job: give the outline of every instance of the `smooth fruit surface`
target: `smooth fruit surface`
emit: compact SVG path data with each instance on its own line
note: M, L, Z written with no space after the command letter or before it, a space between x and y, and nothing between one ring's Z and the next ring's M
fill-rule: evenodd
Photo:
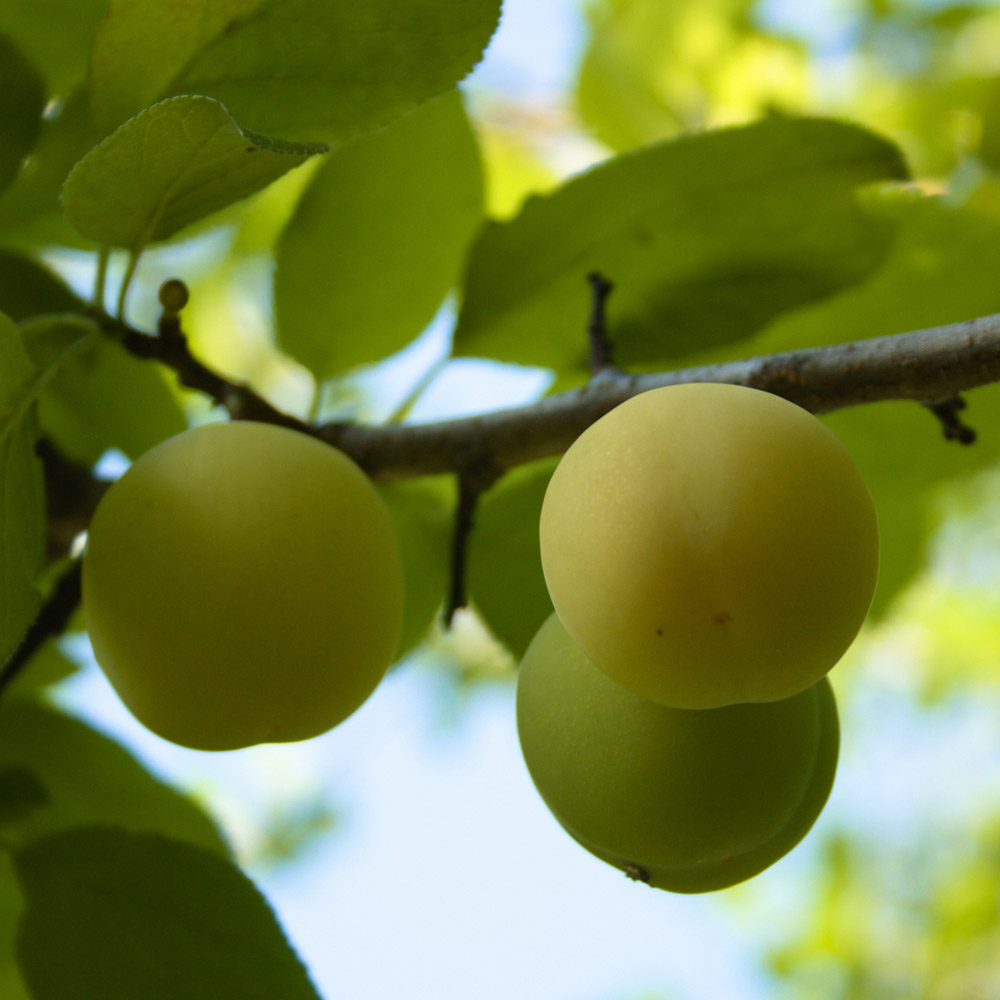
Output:
M834 780L839 746L839 729L833 691L827 678L787 700L698 711L671 708L642 699L613 682L584 656L554 615L539 632L523 659L517 686L517 725L524 759L538 791L558 821L582 846L608 863L656 887L686 894L720 889L753 877L786 854L805 836L825 804Z
M679 708L709 708L789 697L816 682L839 660L860 629L873 595L878 567L878 529L873 500L853 460L831 431L810 413L772 394L740 386L702 383L658 388L629 399L593 424L568 449L549 483L540 518L541 558L550 597L567 630L596 665L637 694Z
M228 750L259 743L302 740L321 734L351 714L375 688L392 660L401 624L403 592L401 560L388 512L364 473L345 455L301 433L261 423L238 422L200 426L162 443L138 459L103 497L91 525L83 568L84 609L95 656L123 702L144 725L168 740L200 750Z

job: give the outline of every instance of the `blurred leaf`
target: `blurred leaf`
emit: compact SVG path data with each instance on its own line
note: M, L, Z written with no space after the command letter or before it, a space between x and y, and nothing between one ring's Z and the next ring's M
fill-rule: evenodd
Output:
M21 893L11 859L7 852L0 852L0 995L6 1000L32 1000L23 984L14 951L14 944L23 904Z
M446 479L439 478L397 483L379 486L379 492L389 508L403 555L405 600L402 632L396 655L398 661L426 636L444 601L449 579L453 523L454 489Z
M864 277L879 262L889 244L892 227L885 219L871 217L857 204L856 189L864 183L906 176L897 151L889 142L852 125L830 121L773 118L753 126L688 137L620 157L573 180L549 196L530 199L515 220L486 226L471 252L462 310L455 336L455 353L551 367L583 366L586 362L587 272L600 271L617 284L608 308L617 361L623 364L656 362L748 337L781 312L828 295Z
M0 767L0 827L22 821L47 804L49 797L44 786L31 769L21 766Z
M476 143L457 90L451 92L378 130L355 139L329 153L310 183L278 245L274 307L281 346L322 379L362 364L375 362L402 348L418 334L434 316L448 290L457 282L467 246L482 217L482 178Z
M180 97L168 99L139 114L98 145L73 168L62 191L67 217L79 233L103 245L122 247L137 255L150 242L166 239L183 228L260 189L318 151L319 147L278 143L242 129L220 103L205 97Z
M107 9L107 0L0 0L0 30L10 35L33 62L42 69L48 85L48 95L63 95L83 79L87 66L92 38Z
M5 188L19 171L23 160L34 146L40 131L46 96L43 83L34 66L8 37L0 33L0 92L3 96L0 106L0 189Z
M974 205L954 207L943 199L907 199L885 205L901 223L900 235L884 266L866 282L824 303L782 318L753 343L754 354L854 340L935 326L1000 312L1000 289L993 277L1000 269L1000 211L992 215ZM926 545L935 521L930 487L951 477L970 475L1000 456L1000 386L990 386L967 393L966 421L978 431L978 440L971 448L944 441L935 418L917 403L893 402L841 410L824 418L852 453L872 491L879 512L883 551L881 572L874 610L879 615L923 563Z
M39 416L42 429L68 458L90 466L109 448L115 447L133 460L160 441L186 430L187 420L176 397L168 385L161 369L147 361L138 359L99 331L90 320L67 316L47 316L25 322L20 328L25 346L36 363L53 371L39 398Z
M82 312L85 305L59 278L42 263L11 251L0 250L0 309L16 322L43 314Z
M553 611L541 567L538 527L542 501L558 459L545 459L513 470L483 496L476 510L475 521L469 544L467 575L471 600L496 637L519 659L537 631Z
M0 313L0 663L6 660L17 646L40 606L40 595L35 584L42 564L45 535L45 506L40 462L34 450L37 434L36 393L36 372L10 319Z
M32 657L28 666L19 672L11 683L4 697L33 693L56 684L74 674L79 670L78 664L65 655L58 640L52 639L44 643ZM82 612L79 616L82 625Z
M36 1000L178 1000L213 1000L237 996L244 1000L319 1000L306 971L289 945L269 906L254 885L235 865L209 852L156 834L137 834L105 827L84 827L48 836L15 853L14 862L26 902L16 945L22 974Z
M686 130L746 121L774 108L797 110L805 106L808 93L807 54L803 45L755 30L754 0L600 0L589 5L590 39L580 67L576 98L583 120L600 141L616 149L627 149Z
M487 214L494 219L507 219L517 214L526 198L532 194L540 194L556 187L556 178L551 168L545 164L540 155L533 151L525 139L512 130L501 129L489 122L480 120L475 122L484 167L487 197Z
M64 181L75 163L94 146L98 139L89 118L84 94L79 91L68 96L53 113L42 122L41 134L29 158L13 183L0 197L0 241L9 245L25 246L36 252L39 245L50 243L72 246L90 246L89 242L81 239L66 220L60 196Z
M0 765L26 767L36 775L49 794L50 803L17 832L25 842L62 829L93 823L108 823L136 831L156 831L226 856L228 849L211 820L190 799L156 779L122 747L77 719L27 698L7 697L0 707Z
M178 94L204 94L223 102L240 122L259 132L288 139L334 142L378 127L420 103L451 88L473 68L491 36L499 16L500 0L367 0L363 3L344 3L339 0L202 0L200 4L168 5L158 0L112 0L109 15L97 35L91 65L92 105L96 121L108 130L158 98Z

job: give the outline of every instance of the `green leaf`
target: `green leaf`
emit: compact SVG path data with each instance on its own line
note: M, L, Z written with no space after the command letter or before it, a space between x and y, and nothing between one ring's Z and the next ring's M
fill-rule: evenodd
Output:
M23 843L63 829L96 823L112 824L136 831L155 831L226 856L227 848L211 820L192 801L150 774L122 747L77 719L25 697L7 697L0 707L0 765L26 767L33 772L49 794L49 803L18 831Z
M208 852L155 834L136 834L108 828L88 827L49 836L16 853L14 861L26 902L16 945L22 974L35 1000L201 1000L238 997L242 1000L318 1000L317 993L262 895L236 866Z
M619 157L571 181L549 196L530 199L515 220L486 227L471 252L455 343L456 353L549 367L584 366L587 360L585 325L589 309L586 274L598 270L617 284L609 303L610 326L619 364L658 363L695 351L746 338L779 313L830 294L864 277L881 259L889 243L893 226L859 207L856 190L865 183L905 178L905 168L893 144L860 128L835 121L775 118L751 126L692 136Z
M467 245L482 218L482 177L475 139L456 90L398 119L385 128L359 137L329 153L309 185L278 245L275 284L275 307L279 341L285 350L323 379L357 365L374 362L404 347L432 319L448 290L457 282Z
M41 134L29 158L13 183L0 197L0 242L29 248L36 253L39 245L91 246L80 238L67 221L59 197L65 180L71 169L98 141L89 117L84 93L77 92L68 96L42 124Z
M46 97L43 83L34 66L8 37L0 33L0 141L0 189L5 188L19 171L24 158L31 150L39 136Z
M5 852L0 852L0 995L6 1000L32 1000L23 984L14 951L14 944L23 904L21 892L10 856Z
M363 3L334 0L203 0L198 4L167 4L159 0L112 0L109 13L96 38L91 65L92 108L96 121L108 130L156 99L175 94L206 94L224 103L241 123L266 134L299 140L334 142L371 130L456 85L476 64L498 22L501 0L367 0Z
M870 280L826 302L783 318L753 343L754 354L849 341L936 326L1000 312L1000 288L992 278L1000 269L1000 186L993 182L980 193L981 202L960 207L939 199L907 199L884 206L902 223L898 239L883 267ZM978 433L977 442L969 448L944 440L935 418L917 403L891 402L839 411L824 418L854 456L872 492L879 513L882 550L880 578L873 610L879 616L921 567L937 516L936 488L950 479L969 476L1000 457L1000 387L992 385L964 394L969 406L963 417Z
M42 564L45 534L45 508L40 462L34 450L37 433L35 370L10 319L0 313L0 662L5 661L17 646L40 606L40 595L35 585Z
M12 251L0 250L0 309L16 322L27 318L44 314L82 312L86 305L56 275L40 262Z
M775 108L791 111L808 106L810 70L806 46L756 29L755 0L597 0L586 7L590 25L589 42L580 64L576 96L581 119L601 142L615 149L631 148L684 130L697 131L712 121L747 121Z
M79 665L64 654L58 639L50 639L42 644L40 648L33 654L28 665L16 674L4 697L15 695L29 695L42 689L54 685L79 671ZM72 625L78 631L82 625L82 611L78 611L79 622Z
M85 156L71 172L62 191L68 220L81 234L103 245L123 247L137 254L150 242L166 239L183 228L259 190L318 151L319 147L276 143L242 129L219 102L203 97L178 97L161 102L127 122Z
M170 388L160 368L135 357L105 335L89 320L68 316L46 316L20 324L24 345L38 366L51 372L39 399L39 417L43 431L69 459L91 466L107 449L114 447L133 459L165 439L186 430L187 420L178 400Z
M63 95L84 78L93 37L100 22L107 12L107 0L0 0L0 30L14 38L33 63L41 68L46 79L49 95Z
M404 620L395 658L400 659L426 636L443 603L449 578L453 520L454 490L446 479L425 479L414 482L398 483L379 486L379 492L388 507L402 551L405 591Z
M0 828L22 821L47 804L49 797L45 787L31 769L21 766L0 767Z
M552 612L552 606L542 573L538 529L542 500L558 459L544 459L514 470L483 496L477 508L474 527L469 542L467 577L470 597L492 631L517 658L522 655L537 631Z

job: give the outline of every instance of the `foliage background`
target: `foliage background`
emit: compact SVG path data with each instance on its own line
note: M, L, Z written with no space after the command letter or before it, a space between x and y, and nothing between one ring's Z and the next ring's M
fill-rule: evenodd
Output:
M805 843L753 882L706 898L673 897L634 885L574 847L543 810L521 765L512 718L512 657L472 616L462 616L452 637L437 632L399 667L361 713L315 743L208 757L173 748L142 732L111 695L77 634L24 676L78 670L48 697L113 733L155 771L188 790L222 826L243 865L264 890L324 997L461 996L601 1000L731 997L1000 998L1000 677L997 392L970 392L968 418L981 439L969 450L941 441L934 420L911 404L877 404L828 418L859 460L876 496L885 533L884 569L875 612L861 640L833 674L844 729L841 766L832 800ZM745 323L740 342L679 341L668 354L636 357L636 367L658 367L873 336L999 312L1000 8L995 5L849 0L807 5L719 0L596 0L590 3L510 1L486 60L462 86L475 140L436 106L438 136L420 168L404 136L375 133L329 167L310 164L142 259L127 311L136 323L153 323L158 282L180 272L194 292L184 318L197 354L293 411L380 421L403 410L414 421L528 400L579 381L585 296L564 322L581 327L581 345L554 358L533 358L537 332L499 334L488 352L515 364L474 359L485 342L465 312L449 355L456 305L441 298L460 277L460 244L474 233L480 184L493 218L514 218L523 199L604 158L693 130L791 113L832 115L863 123L900 144L916 182L872 194L865 211L891 234L884 251L825 298L744 316L739 295L722 303L718 325ZM551 463L521 469L486 496L471 554L470 586L490 630L516 653L544 610L530 566L536 506ZM93 283L94 254L59 221L32 210L31 191L14 187L0 201L3 241L11 250L45 242L45 257L85 296ZM412 588L433 605L444 589L448 483L396 488L390 499L422 555ZM398 293L410 312L387 316L379 283L369 290L324 238L323 213L344 219L349 203L360 215L337 233L365 260L383 254L380 227L401 232L397 270L420 258L419 281ZM75 753L81 777L65 773L66 751L49 768L35 748L28 755L50 792L102 776L70 818L134 821L110 806L129 766L89 743ZM70 82L78 57L47 34L35 41L16 4L5 4L0 19L52 81ZM53 746L73 746L64 720L40 721L17 701L1 712L0 761L25 759L24 743L53 725ZM438 171L462 157L482 157L484 180L466 171L465 199L412 204ZM360 332L341 354L307 336L316 312ZM102 460L111 472L149 443L139 436ZM425 253L428 225L449 233L450 256ZM180 821L183 839L213 840L195 812ZM41 419L72 445L72 420L60 423L55 399ZM672 306L679 323L703 314L707 296ZM749 220L741 234L749 258L766 238ZM17 973L7 961L3 996L18 997ZM0 936L9 941L15 916L10 905L0 915ZM127 261L113 256L108 304ZM277 336L268 289L276 256ZM204 418L205 403L185 397L188 415ZM83 439L74 457L94 461L93 442ZM693 251L684 245L667 248L682 265Z

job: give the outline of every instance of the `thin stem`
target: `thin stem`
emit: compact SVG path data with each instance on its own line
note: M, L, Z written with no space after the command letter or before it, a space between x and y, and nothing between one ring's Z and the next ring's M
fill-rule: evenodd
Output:
M123 276L118 298L116 315L119 320L124 320L124 313L126 297L135 274L139 259L139 255L133 252L129 257L128 265Z
M592 289L592 302L590 319L588 325L588 333L590 349L589 356L592 377L599 377L608 373L621 374L621 370L614 365L612 348L607 329L606 302L615 285L598 272L592 272L586 277Z
M314 374L310 373L312 381L312 389L307 418L308 424L316 424L319 420L322 408L324 393L324 385Z
M400 424L407 418L414 405L445 368L451 360L449 356L445 355L435 361L420 377L405 397L390 415L386 421L388 425Z
M95 308L104 311L108 270L111 252L111 248L103 245L98 252L95 279L95 286L93 296L93 304Z

